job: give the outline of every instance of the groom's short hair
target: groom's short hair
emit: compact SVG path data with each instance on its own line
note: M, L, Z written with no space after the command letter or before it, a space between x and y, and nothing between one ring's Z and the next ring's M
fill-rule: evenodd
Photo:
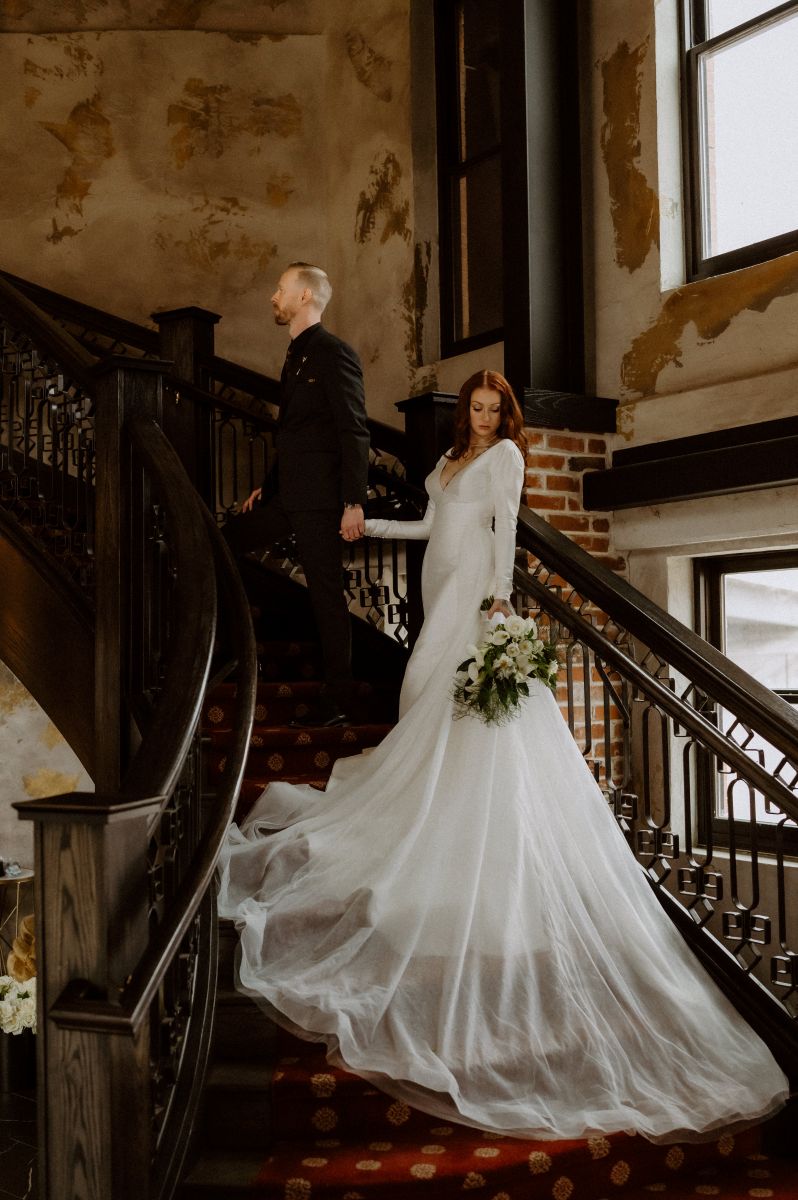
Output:
M312 293L317 306L322 313L327 306L332 295L332 287L325 271L316 265L300 261L289 263L289 268L297 271L298 278L302 286L309 289Z

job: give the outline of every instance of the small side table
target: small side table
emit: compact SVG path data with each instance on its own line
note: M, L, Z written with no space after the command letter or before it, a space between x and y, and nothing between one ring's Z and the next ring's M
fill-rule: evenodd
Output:
M12 948L14 938L19 934L20 906L22 888L30 884L34 876L33 870L22 870L18 875L8 876L0 876L0 973L7 974L6 962L8 954Z

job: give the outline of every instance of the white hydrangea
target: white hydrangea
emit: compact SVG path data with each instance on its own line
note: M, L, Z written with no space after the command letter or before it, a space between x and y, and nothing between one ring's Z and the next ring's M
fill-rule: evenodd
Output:
M36 1032L36 978L21 983L6 974L0 978L0 1030L9 1034L18 1034L29 1028Z

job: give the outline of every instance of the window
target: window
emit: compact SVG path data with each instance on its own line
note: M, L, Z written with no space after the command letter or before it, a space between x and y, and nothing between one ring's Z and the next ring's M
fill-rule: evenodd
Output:
M798 0L777 4L763 0L685 0L685 18L683 22L685 49L683 80L685 127L685 181L689 273L692 279L731 270L798 249Z
M707 559L698 563L698 581L703 635L735 663L794 706L798 708L798 551L782 551ZM747 788L729 789L729 775L719 770L712 779L708 769L702 782L711 788L714 836L719 845L728 840L729 803L733 803L736 823L749 821L751 803ZM749 737L747 731L733 728L734 718L722 708L716 715L719 726L770 772L777 770L784 756L758 736ZM767 833L783 818L780 812L770 807L758 792L754 804L760 849L772 848L775 839ZM785 846L798 847L798 830L785 829ZM782 781L791 786L792 772L788 769L781 772Z
M501 110L500 106L501 4L485 4L483 0L438 0L436 7L436 67L438 90L438 141L441 268L442 353L446 356L501 340L503 323Z

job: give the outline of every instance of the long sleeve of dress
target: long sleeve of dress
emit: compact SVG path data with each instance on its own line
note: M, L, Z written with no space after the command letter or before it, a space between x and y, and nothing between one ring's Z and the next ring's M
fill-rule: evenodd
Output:
M516 542L516 527L525 470L523 456L514 443L507 439L500 450L495 451L491 471L491 483L494 507L494 577L491 591L495 599L509 600L513 589L513 577Z
M365 534L370 537L393 538L411 540L427 540L430 535L435 512L435 502L430 498L423 519L412 521L399 521L368 518L365 522Z

